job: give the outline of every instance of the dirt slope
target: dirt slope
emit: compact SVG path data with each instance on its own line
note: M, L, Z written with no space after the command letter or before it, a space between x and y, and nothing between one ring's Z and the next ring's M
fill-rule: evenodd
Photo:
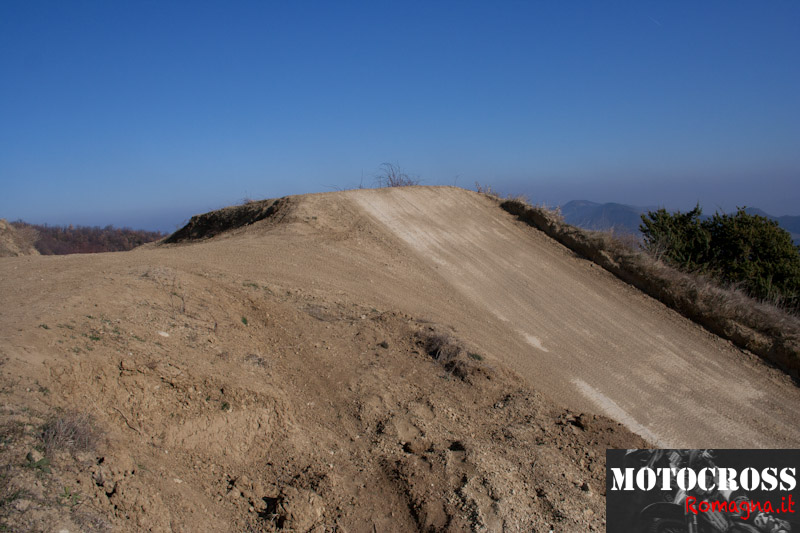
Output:
M0 219L0 257L14 257L26 255L39 255L39 253L34 247L34 243L36 239L35 230L30 229L22 232L10 224L4 219Z
M491 199L459 189L418 187L309 195L247 208L265 214L238 228L203 239L199 218L183 244L149 245L132 252L83 256L5 258L0 261L0 342L2 463L0 520L16 530L223 531L444 531L483 530L580 531L603 530L605 448L643 446L643 440L602 415L606 414L655 442L687 447L798 446L798 430L792 423L800 405L797 388L781 374L705 332L501 211ZM89 446L68 440L43 452L42 425L49 420L74 419L69 410L92 415L98 439ZM464 348L453 361L435 361L423 339L445 333Z

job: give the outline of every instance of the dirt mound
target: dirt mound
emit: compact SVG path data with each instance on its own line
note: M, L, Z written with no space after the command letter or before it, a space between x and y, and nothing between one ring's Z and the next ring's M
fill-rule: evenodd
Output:
M21 231L10 224L4 219L0 219L0 257L14 257L28 255L40 255L34 246L37 236L36 231L31 229Z
M646 443L605 417L575 413L548 401L476 347L463 343L452 329L401 313L357 305L344 295L327 295L214 273L115 262L102 267L109 276L91 287L64 270L55 277L67 305L48 311L37 306L50 298L40 294L18 317L21 330L2 325L4 407L0 415L3 438L2 462L7 470L0 521L17 531L76 529L95 531L337 531L602 530L604 511L604 448L642 446ZM65 442L45 447L45 424L77 408L85 411L99 437L93 445L75 449Z
M604 450L648 445L634 432L681 447L789 447L799 439L794 421L800 397L785 375L738 351L522 223L483 196L454 188L355 191L288 198L195 218L175 244L93 256L23 257L0 259L0 441L0 524L12 530L159 531L603 531L605 514Z
M287 198L283 198L248 202L242 205L228 207L207 213L193 216L187 224L164 240L165 244L177 243L207 239L232 230L272 217L280 217L289 207L291 201Z

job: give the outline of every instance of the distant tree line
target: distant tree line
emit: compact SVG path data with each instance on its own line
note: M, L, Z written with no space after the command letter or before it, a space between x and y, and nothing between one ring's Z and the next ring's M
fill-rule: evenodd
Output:
M703 219L700 205L685 214L678 211L671 213L663 209L643 214L640 229L643 235L645 248L667 262L684 270L704 273L724 283L741 287L753 297L778 303L795 311L800 311L800 247L794 245L790 234L779 226L777 222L760 215L748 214L744 208L739 208L735 214L716 214L709 218Z
M166 236L164 233L126 228L116 228L110 225L104 227L74 226L56 226L31 224L20 221L10 223L16 228L32 235L36 235L33 245L42 255L62 255L78 253L94 253L103 252L126 251L146 243L158 240Z

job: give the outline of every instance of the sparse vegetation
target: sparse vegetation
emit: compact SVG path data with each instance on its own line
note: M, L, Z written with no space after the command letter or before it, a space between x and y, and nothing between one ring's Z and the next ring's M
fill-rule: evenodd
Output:
M476 192L489 196L496 199L500 199L500 195L497 191L493 190L491 186L487 185L482 185L476 181L475 184L475 188Z
M65 486L62 493L58 497L62 504L73 508L80 503L80 494L73 492L70 487Z
M50 461L48 457L43 457L37 460L34 457L32 452L29 452L26 456L26 462L22 465L28 468L38 470L45 473L51 473L50 465Z
M486 369L478 365L478 361L482 361L483 357L476 353L468 352L464 346L456 337L433 326L429 326L416 333L416 342L422 349L438 363L442 365L448 376L454 376L460 380L470 382L472 376L479 374L486 375Z
M86 445L93 446L87 450L94 451L94 439L83 439L85 428L82 424L88 417L67 413L59 413L50 417L42 428L41 424L40 414L34 410L25 409L11 416L18 419L0 423L0 531L51 531L64 530L63 525L72 522L80 531L111 531L111 527L107 520L97 514L96 509L83 506L86 497L77 489L89 489L87 468L95 461L84 455L53 457L58 451L82 451ZM92 435L98 435L92 426Z
M5 467L3 472L0 475L0 518L5 518L13 512L11 507L14 502L28 496L26 491L13 486L10 479L9 468ZM11 531L6 524L0 522L0 531Z
M376 177L377 184L381 187L399 187L420 185L420 180L417 178L412 178L397 165L390 163L383 163L380 168L381 169L379 173Z
M451 335L428 329L418 334L418 338L421 345L425 352L435 359L437 362L446 363L458 357L464 350L462 346Z
M65 450L73 452L81 452L93 450L99 439L99 434L90 415L75 411L68 411L52 418L44 424L41 433L41 437L46 455L51 456L55 453Z
M155 241L166 237L165 233L125 228L115 228L110 225L104 227L74 226L54 226L29 224L22 221L16 221L11 223L17 231L26 237L40 254L47 255L62 255L78 253L89 253L127 251L146 243Z

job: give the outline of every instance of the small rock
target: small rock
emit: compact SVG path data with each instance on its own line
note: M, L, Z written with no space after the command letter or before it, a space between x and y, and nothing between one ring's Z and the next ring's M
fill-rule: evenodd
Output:
M44 458L44 455L39 451L35 449L33 449L26 455L26 459L30 462L35 463L39 461Z
M292 487L284 487L278 499L276 511L279 517L279 521L284 529L303 531L309 531L315 526L322 517L324 509L321 499L317 494L311 491L302 489L296 489Z
M15 501L13 505L15 510L19 512L24 512L30 507L31 503L31 501L24 499L20 499Z

